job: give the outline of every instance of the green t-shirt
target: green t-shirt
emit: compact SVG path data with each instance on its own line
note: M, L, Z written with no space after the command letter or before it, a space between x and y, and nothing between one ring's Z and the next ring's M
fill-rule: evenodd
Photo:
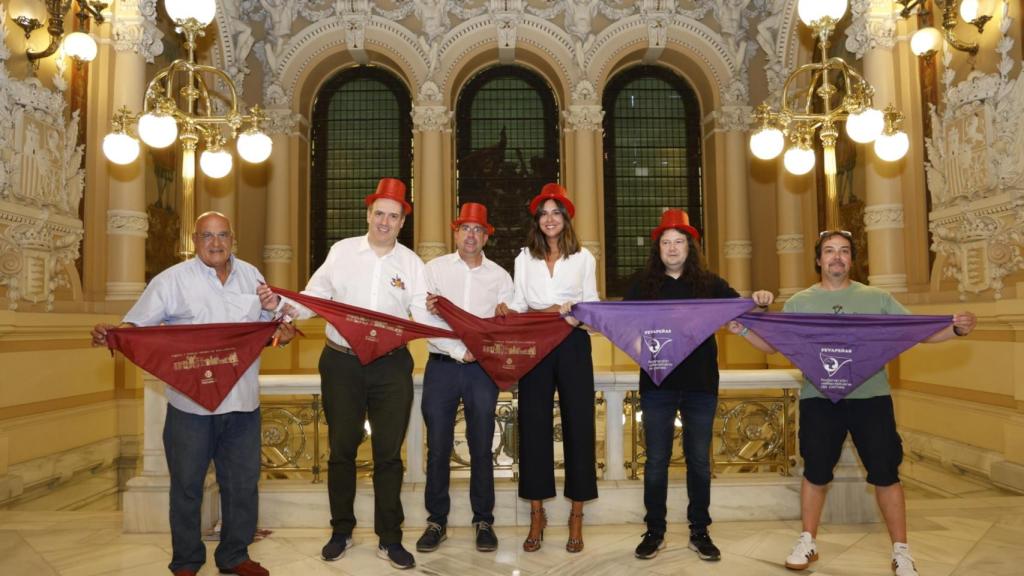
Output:
M786 301L783 308L783 312L851 314L897 314L906 315L911 313L888 292L852 280L850 286L842 290L832 291L823 289L820 284L816 284L794 295ZM846 397L850 399L861 399L889 395L891 391L885 370L883 368ZM805 377L800 393L800 398L825 398Z

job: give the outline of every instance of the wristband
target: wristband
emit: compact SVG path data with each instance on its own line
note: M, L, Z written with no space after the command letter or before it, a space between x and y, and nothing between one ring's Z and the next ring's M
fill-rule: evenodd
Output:
M749 327L744 326L740 333L738 334L742 337L746 337L749 333L750 331Z
M954 325L953 330L954 334L958 337L963 337L967 335L967 333L961 333L958 329L958 327Z

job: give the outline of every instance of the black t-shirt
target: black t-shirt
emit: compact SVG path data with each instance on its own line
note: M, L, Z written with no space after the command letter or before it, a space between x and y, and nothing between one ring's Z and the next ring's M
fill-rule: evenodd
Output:
M664 379L659 388L645 371L640 371L640 392L659 389L699 391L717 395L719 386L719 374L717 360L717 346L714 334L703 342ZM660 289L655 300L695 299L694 288L691 282L684 277L676 279L666 275L663 279ZM737 298L741 296L722 278L712 274L709 293L705 298ZM630 287L624 300L647 300L652 299L644 294L644 278L642 274Z

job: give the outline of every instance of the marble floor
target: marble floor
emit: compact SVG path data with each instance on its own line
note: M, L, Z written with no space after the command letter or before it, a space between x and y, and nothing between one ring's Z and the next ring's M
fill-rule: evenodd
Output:
M453 528L448 539L436 553L416 555L418 566L405 574L510 576L555 575L619 576L690 575L752 576L794 574L781 565L800 528L798 521L715 523L711 530L724 555L719 563L704 563L686 548L685 525L670 525L666 548L655 560L636 560L632 553L643 529L639 524L591 526L585 528L586 550L575 556L563 551L568 529L554 517L541 551L529 555L520 550L527 528L499 527L500 549L495 553L478 553L473 549L471 528ZM0 511L0 574L11 576L164 575L170 556L170 536L122 534L120 511L57 511ZM999 495L960 496L956 497L911 498L908 503L912 550L922 575L1006 576L1024 573L1024 497ZM376 536L368 529L356 530L354 547L339 562L322 562L317 555L329 532L325 529L281 529L251 546L250 554L278 576L337 575L369 576L399 573L375 556ZM890 574L887 536L881 524L825 526L818 537L821 560L803 573L824 576L881 576ZM419 533L420 527L408 527L405 543L411 547ZM209 561L200 574L215 575L210 545Z

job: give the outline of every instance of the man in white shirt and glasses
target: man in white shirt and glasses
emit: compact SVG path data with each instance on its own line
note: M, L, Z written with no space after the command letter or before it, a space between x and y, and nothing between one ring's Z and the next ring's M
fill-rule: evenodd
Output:
M341 334L329 323L325 328L327 340L319 362L323 403L329 436L328 492L331 511L332 537L322 550L322 558L330 562L339 559L352 544L352 532L355 527L356 456L364 435L364 419L369 421L373 460L374 510L374 529L379 539L377 555L399 570L415 567L414 557L401 544L404 513L400 496L404 469L401 453L413 399L413 359L407 348L402 346L364 366ZM343 239L332 246L323 264L313 273L303 293L402 318L408 318L415 308L421 310L416 316L426 316L425 306L426 288L423 262L413 251L397 242L397 237L412 207L407 201L405 183L393 178L382 178L374 193L366 197L368 231L366 235ZM258 291L265 305L278 306L280 298L264 286ZM299 318L311 317L313 312L297 305Z
M498 389L493 381L481 367L462 341L451 339L431 339L427 345L430 353L424 376L422 403L422 411L427 430L427 477L424 498L428 515L428 525L416 546L418 552L433 552L447 537L446 527L451 504L449 495L450 461L453 446L456 414L460 400L464 407L466 433L471 459L470 497L477 550L485 552L497 550L498 542L493 529L495 500L492 450ZM477 203L464 203L458 218L451 222L457 251L433 260L426 265L428 292L427 308L434 314L422 321L448 329L448 325L435 314L434 302L437 296L443 296L461 308L479 317L490 317L499 303L508 303L512 298L514 290L512 278L505 270L484 255L483 249L494 230L487 220L487 207Z

